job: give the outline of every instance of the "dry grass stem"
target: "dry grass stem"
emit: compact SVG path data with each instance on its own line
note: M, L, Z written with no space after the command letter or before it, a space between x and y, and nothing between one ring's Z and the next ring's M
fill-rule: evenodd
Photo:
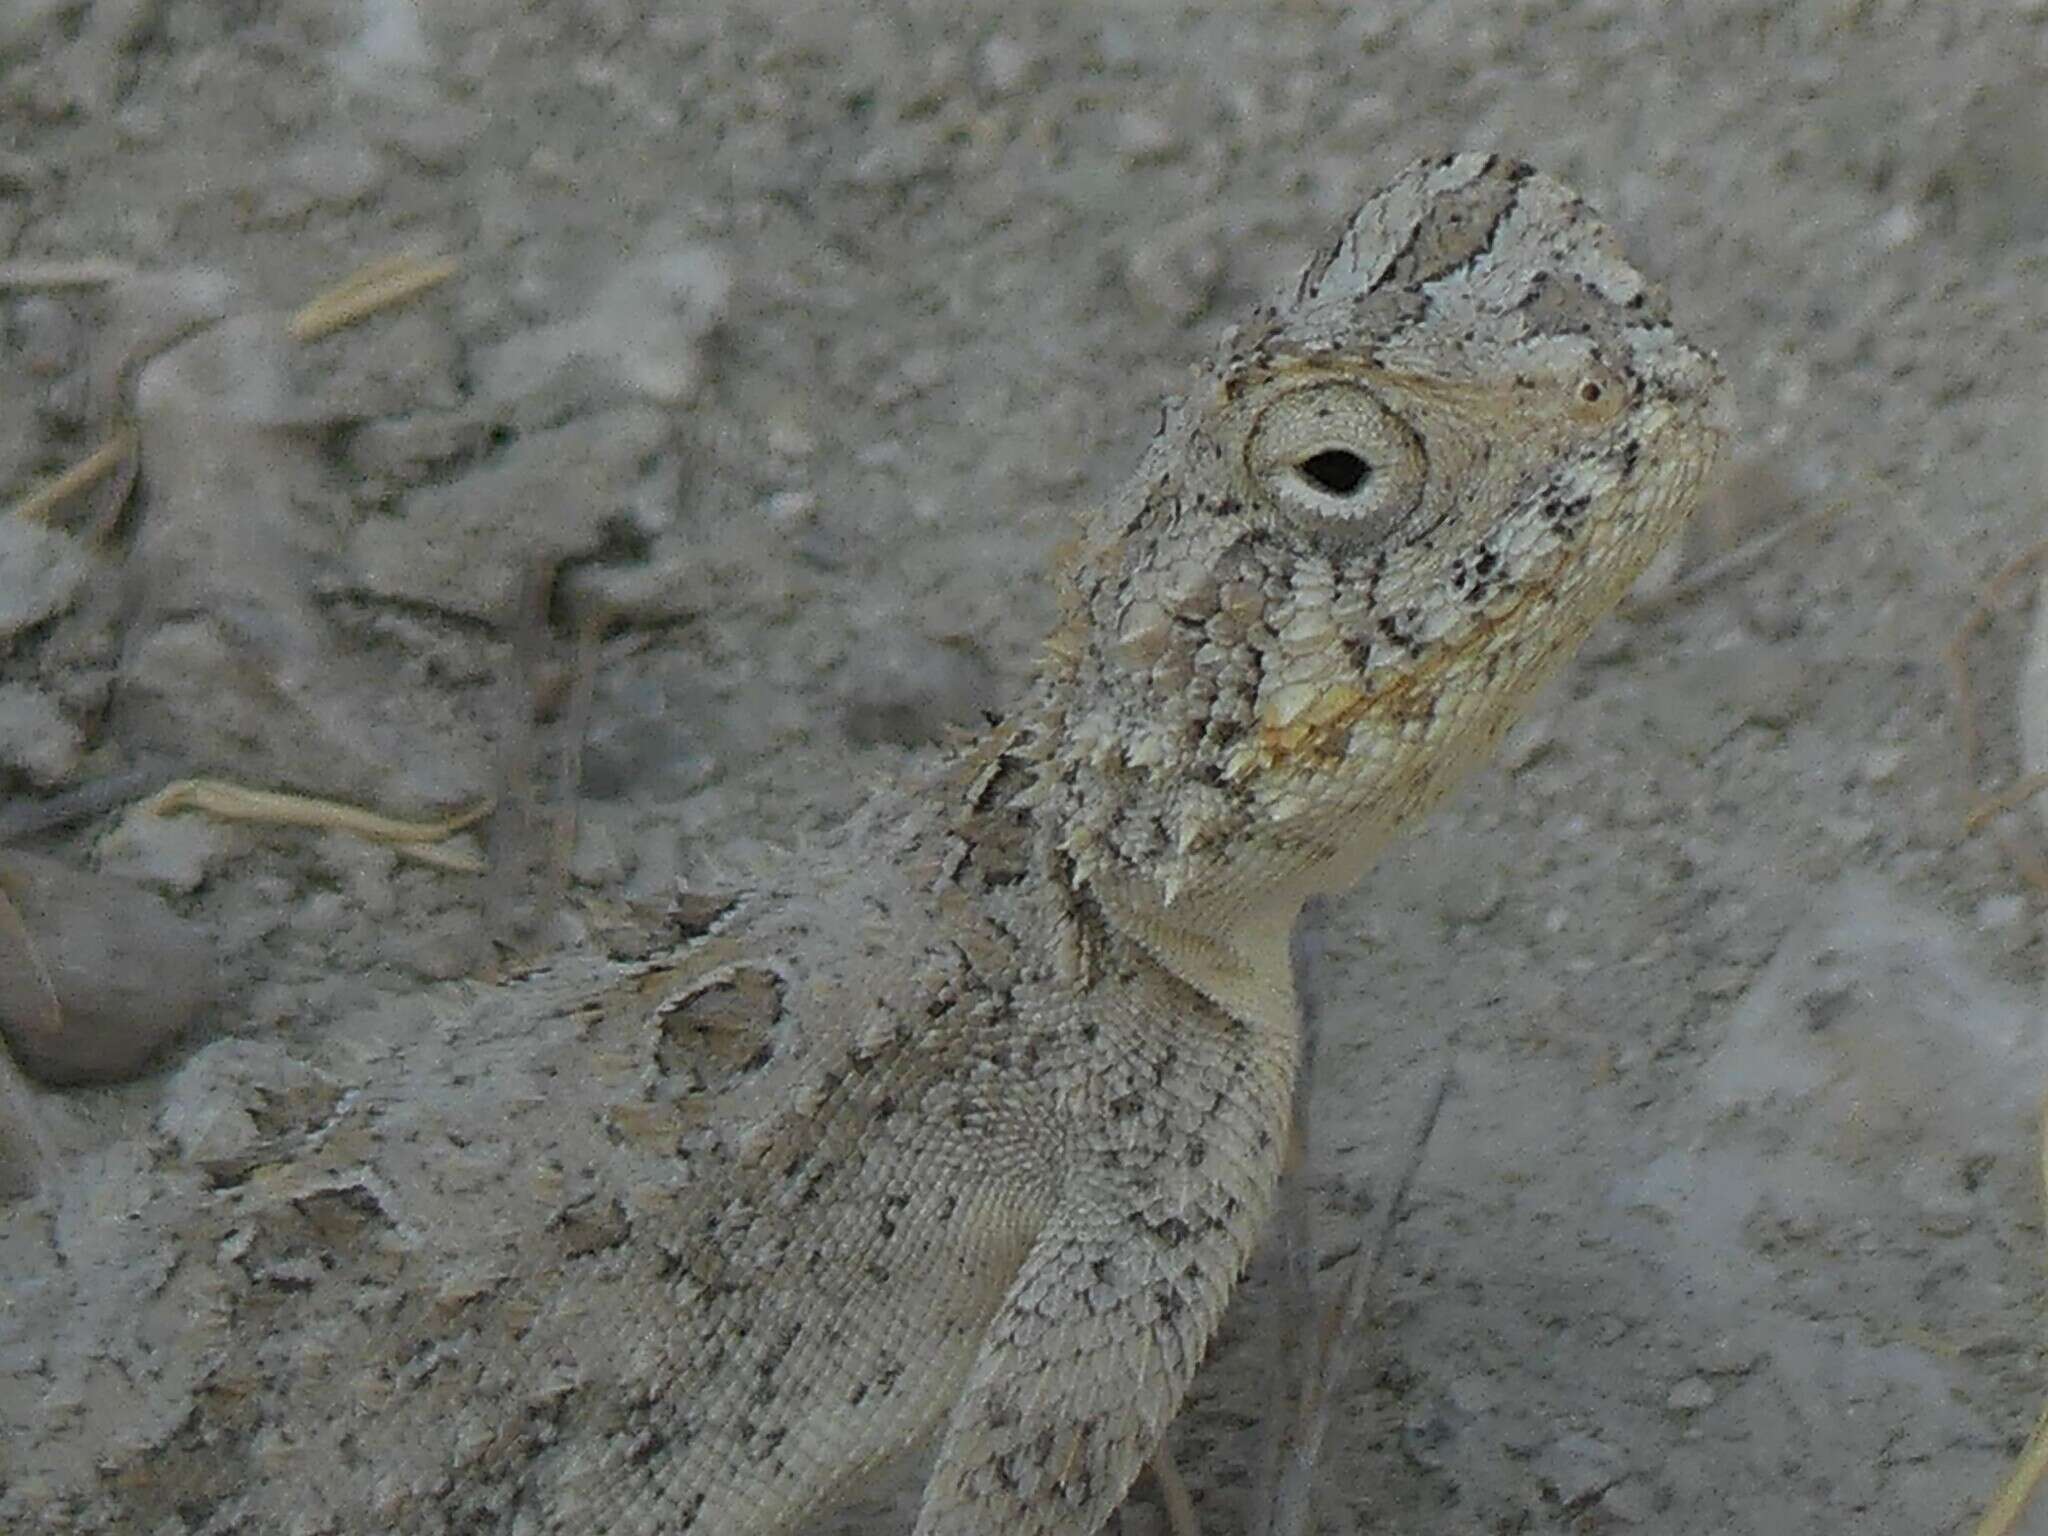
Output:
M2044 1410L2021 1454L2019 1462L1991 1506L1975 1529L1973 1536L2010 1536L2048 1467L2048 1408Z
M1944 650L1943 658L1951 683L1951 704L1960 742L1966 782L1974 787L1978 776L1982 746L1968 666L1968 647L1973 637L1995 617L1999 607L2017 580L2048 554L2048 540L2044 540L2015 555L1979 588L1971 609Z
M1969 646L1976 635L1990 623L2016 583L2048 555L2048 540L2043 540L2014 555L1978 588L1971 608L1942 652L1942 660L1949 679L1951 715L1956 729L1963 782L1969 802L1965 812L1965 832L1976 832L2004 811L2025 801L2040 789L2034 774L1988 797L1976 790L1982 767L1982 736L1969 662ZM1999 845L2023 881L2038 891L2048 892L2048 861L2029 839L2000 835Z
M120 468L132 455L136 446L135 432L125 425L115 429L111 436L89 455L40 488L25 495L9 509L9 515L33 522L46 522L64 502L92 488Z
M2048 1408L2044 1408L2014 1468L1975 1529L1972 1536L2010 1536L2032 1496L2048 1470ZM2048 1097L2042 1101L2038 1158L2044 1201L2044 1214L2048 1214Z
M436 846L482 820L494 808L490 802L437 821L413 821L390 817L342 802L281 792L258 790L215 779L179 779L140 804L142 810L158 816L193 810L219 820L339 831L392 847L403 856L452 872L478 874L486 870L482 860L463 851Z
M1281 1267L1276 1303L1277 1325L1268 1375L1264 1441L1252 1506L1254 1520L1272 1520L1284 1467L1295 1442L1298 1406L1305 1391L1314 1305L1314 1278L1318 1260L1309 1175L1315 1163L1312 1112L1312 1092L1320 1034L1321 994L1315 983L1326 947L1325 904L1319 897L1303 909L1290 940L1290 961L1302 1024L1301 1052L1292 1103L1289 1149L1283 1169L1274 1226Z
M2048 773L2033 773L1995 793L1979 798L1966 813L1964 825L1967 832L1976 832L1995 816L2023 803L2048 787Z
M132 279L136 271L130 264L107 258L70 261L28 260L0 263L0 290L42 290L107 286Z
M450 278L459 268L453 258L424 258L405 254L370 263L335 286L318 295L297 312L289 323L289 333L296 341L310 342L354 323L378 311L403 302Z
M1437 1123L1452 1080L1452 1070L1446 1065L1421 1115L1404 1168L1382 1210L1380 1226L1370 1247L1353 1256L1342 1291L1322 1317L1313 1371L1301 1396L1294 1429L1264 1528L1266 1536L1303 1536L1310 1530L1314 1476L1328 1427L1334 1391L1353 1369L1358 1324L1374 1294L1399 1221Z
M1200 1536L1199 1517L1188 1489L1179 1471L1171 1449L1170 1438L1163 1438L1151 1461L1151 1470L1162 1499L1172 1536Z
M1812 509L1802 515L1750 539L1730 551L1711 560L1662 591L1623 601L1620 611L1625 618L1639 619L1684 603L1721 582L1757 566L1779 544L1799 533L1822 527L1850 505L1840 500Z

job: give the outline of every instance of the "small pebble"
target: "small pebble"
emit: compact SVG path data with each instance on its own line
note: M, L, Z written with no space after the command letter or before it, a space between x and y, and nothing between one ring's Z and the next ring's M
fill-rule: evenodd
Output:
M2017 893L2004 893L1985 898L1976 908L1976 920L1980 929L1988 931L2005 931L2016 927L2026 914L2026 899Z
M0 928L0 1036L17 1062L32 1076L52 1084L114 1081L137 1075L160 1050L215 1005L219 995L211 940L202 928L177 916L154 894L131 882L12 850L0 855L0 885L29 940L26 954L11 924ZM53 1029L44 981L56 997L57 1016Z
M225 834L220 825L200 815L161 816L137 807L130 810L94 851L102 870L172 893L185 894L197 889L224 851Z
M1036 60L1027 47L1000 33L992 36L983 44L978 57L978 70L981 83L992 95L1007 95L1023 84L1034 67Z
M85 748L81 734L50 697L39 690L22 684L0 684L0 766L18 770L36 785L47 788L66 782L76 770Z
M1122 113L1117 122L1117 150L1126 163L1137 164L1168 158L1180 148L1179 140L1170 124L1153 114L1135 110Z
M1621 1455L1611 1447L1584 1434L1568 1433L1556 1437L1532 1458L1533 1469L1567 1510L1590 1502L1623 1477Z
M1633 1524L1651 1520L1657 1512L1655 1490L1641 1478L1627 1478L1607 1489L1602 1495L1597 1508L1601 1514L1617 1522Z
M0 645L18 633L69 609L92 567L79 542L58 530L16 517L0 517Z
M1171 226L1139 242L1128 255L1126 282L1139 303L1183 324L1206 311L1220 283L1224 268L1223 252L1211 226L1206 222Z
M613 887L622 883L626 875L626 868L610 831L602 821L586 815L578 819L576 846L570 864L570 876L579 884L592 887Z
M31 373L46 379L67 372L78 360L80 349L80 331L76 318L68 306L44 294L31 294L18 301L14 307L12 333L21 359Z
M1676 1411L1697 1411L1711 1406L1716 1400L1717 1395L1712 1385L1701 1376L1693 1375L1678 1382L1669 1391L1666 1401L1667 1407Z

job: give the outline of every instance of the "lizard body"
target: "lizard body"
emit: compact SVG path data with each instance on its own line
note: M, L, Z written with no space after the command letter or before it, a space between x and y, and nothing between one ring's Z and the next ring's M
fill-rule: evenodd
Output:
M1511 162L1473 154L1411 167L1365 206L1283 302L1258 313L1165 416L1127 488L1090 515L1061 575L1065 613L1028 695L1004 722L739 892L694 894L631 956L566 956L502 991L479 989L344 1026L333 1079L233 1044L208 1069L244 1073L258 1134L209 1159L202 1127L154 1168L160 1196L138 1213L59 1212L48 1239L73 1274L115 1263L142 1277L120 1317L81 1317L64 1275L44 1275L13 1308L0 1392L0 1515L27 1529L773 1536L798 1529L886 1459L937 1435L917 1533L1088 1536L1105 1522L1176 1410L1268 1213L1285 1143L1298 1040L1286 936L1305 899L1355 883L1384 842L1447 792L1680 525L1723 436L1720 372L1671 329L1662 299L1568 190ZM97 1358L71 1359L61 1341L94 1326L114 1332ZM185 1409L152 1423L142 1404L169 1396Z

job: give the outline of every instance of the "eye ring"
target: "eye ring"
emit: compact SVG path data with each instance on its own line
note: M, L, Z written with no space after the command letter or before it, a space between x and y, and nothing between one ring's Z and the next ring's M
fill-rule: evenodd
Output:
M1248 493L1276 516L1335 548L1362 551L1388 537L1422 507L1428 461L1417 432L1366 383L1326 378L1297 385L1258 407L1243 444L1242 463Z

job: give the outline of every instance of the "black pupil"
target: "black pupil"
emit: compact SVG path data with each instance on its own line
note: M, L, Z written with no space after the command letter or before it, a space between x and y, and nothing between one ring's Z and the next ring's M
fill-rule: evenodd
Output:
M1300 462L1298 469L1313 484L1327 493L1343 496L1353 493L1370 475L1370 465L1358 455L1344 450L1323 450Z

